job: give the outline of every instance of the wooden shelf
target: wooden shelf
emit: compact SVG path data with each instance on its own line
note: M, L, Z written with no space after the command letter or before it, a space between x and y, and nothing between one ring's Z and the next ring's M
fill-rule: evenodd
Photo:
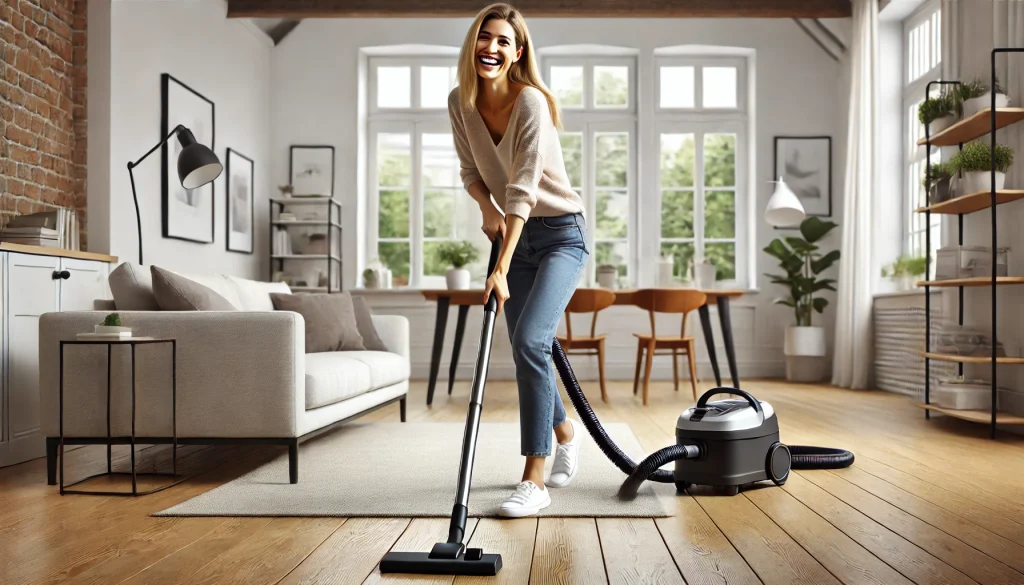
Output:
M117 264L119 257L98 253L52 247L39 246L19 244L7 242L0 242L0 251L6 251L26 254L99 261Z
M328 224L339 229L343 226L336 222L329 222L325 220L302 220L286 221L277 220L272 221L272 225L277 226L327 226Z
M314 260L326 260L329 256L325 254L293 254L289 255L271 255L272 259L291 259ZM336 256L331 256L331 259L340 262L340 258Z
M992 282L991 277L978 277L955 279L951 279L928 281L919 281L915 284L920 287L928 286L935 287L960 287L958 286L971 287L990 286ZM996 285L1024 284L1024 276L1008 276L1004 277L996 277Z
M915 403L915 406L927 410L935 411L952 417L979 423L991 423L991 412L980 410L960 410L943 408L933 404ZM1015 425L1024 424L1024 417L1001 412L996 412L996 424L1010 424Z
M990 364L993 359L990 357L964 356L950 354L946 354L930 352L921 352L922 357L939 361L976 364ZM996 357L997 364L1014 365L1019 365L1024 364L1024 358L1006 357Z
M955 124L931 137L931 146L955 146L961 143L965 143L989 134L991 130L991 107L985 109ZM1024 108L996 108L996 130L1024 119ZM928 142L923 138L918 141L918 145L924 145Z
M336 199L330 197L314 196L308 197L299 197L279 198L281 197L270 198L271 202L279 204L294 204L298 205L309 204L323 204L328 202L332 202L340 207L341 203Z
M931 213L952 215L967 214L986 209L991 208L991 191L981 191L956 197L946 201L914 210L919 213L930 211ZM997 206L1020 199L1024 199L1024 190L998 190L996 194Z

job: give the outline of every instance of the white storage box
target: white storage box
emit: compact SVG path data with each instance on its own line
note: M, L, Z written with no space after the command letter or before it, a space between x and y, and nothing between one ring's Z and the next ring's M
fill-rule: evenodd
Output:
M936 266L935 279L939 280L991 276L992 255L991 248L980 246L948 246L938 250L936 254ZM1007 276L1007 255L1008 249L1003 248L998 251L997 266L997 276Z
M991 383L983 380L965 380L953 379L951 380L941 380L930 393L930 402L944 408L959 410L991 410ZM998 408L998 396L997 398L997 410Z

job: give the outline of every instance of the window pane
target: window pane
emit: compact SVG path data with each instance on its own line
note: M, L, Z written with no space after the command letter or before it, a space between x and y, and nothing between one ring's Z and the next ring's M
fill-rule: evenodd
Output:
M393 286L405 286L409 284L410 264L410 244L407 242L378 242L378 249L379 260L388 268L392 271L392 282Z
M695 155L694 136L690 134L661 134L661 164L660 181L662 187L694 187L694 175Z
M452 236L453 221L455 217L455 198L456 194L454 190L428 190L424 196L423 219L423 233L424 237L432 238L436 237L443 238L448 238Z
M379 205L378 228L380 238L404 238L409 237L409 226L410 206L408 190L381 190L379 194Z
M677 282L682 282L685 280L690 280L690 265L694 256L694 244L691 242L683 243L662 243L661 248L661 255L664 257L672 257L674 266L673 275L673 280Z
M606 134L602 133L595 136L596 150L596 186L627 187L627 170L629 157L628 146L628 134L622 133Z
M625 66L594 66L594 83L595 105L600 106L628 106L628 90L629 68Z
M596 211L595 238L626 238L628 231L629 201L626 191L602 191L597 191L596 202Z
M705 238L735 238L735 193L731 191L716 191L710 190L705 192L705 203L704 207L705 217Z
M447 101L449 93L454 86L451 82L451 67L433 67L423 66L420 71L420 106L424 108L447 108Z
M552 66L550 70L551 81L550 89L556 97L561 107L579 107L583 105L583 68L579 66Z
M675 66L662 66L660 70L660 108L693 108L695 104L694 75L695 77L694 67L690 66L683 67Z
M378 185L386 187L395 186L411 186L411 137L409 133L394 134L381 132L378 136Z
M707 108L737 108L737 71L735 67L704 67L702 71L703 76L702 99L702 107Z
M735 265L735 242L714 242L705 244L705 258L713 264L716 268L716 280L733 280L736 278Z
M432 241L425 241L423 244L423 272L424 276L441 276L445 275L448 265L440 260L439 256L440 246L446 242Z
M407 66L399 67L377 67L377 105L381 108L407 108L411 106L411 69Z
M421 156L423 171L423 183L425 187L437 186L452 187L462 186L460 174L460 163L456 152L451 133L433 134L426 133L421 136Z
M736 138L735 134L707 134L704 138L704 163L705 185L709 187L735 187L735 160Z
M628 273L628 244L623 241L600 241L595 244L595 256L597 266L606 265L611 265L617 267L619 277L626 277Z
M694 208L693 191L685 191L662 191L662 203L661 236L665 238L694 238Z
M468 194L463 191L456 190L454 200L454 229L457 240L473 242L479 252L477 260L465 267L471 272L471 282L482 285L487 276L486 272L491 243L480 228L482 221L479 205Z
M580 189L582 184L582 133L565 133L560 136L561 145L565 167L571 186L575 189Z

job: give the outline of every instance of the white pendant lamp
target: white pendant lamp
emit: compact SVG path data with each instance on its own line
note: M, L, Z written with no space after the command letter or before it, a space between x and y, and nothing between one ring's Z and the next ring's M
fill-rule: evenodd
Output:
M782 227L790 227L799 225L803 220L805 216L804 208L795 193L788 187L780 176L775 190L769 201L764 213L766 221L773 226Z

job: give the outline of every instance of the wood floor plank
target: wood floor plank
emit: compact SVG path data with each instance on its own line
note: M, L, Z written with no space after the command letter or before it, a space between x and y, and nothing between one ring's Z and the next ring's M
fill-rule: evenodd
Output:
M343 518L273 518L260 533L260 538L248 538L235 545L213 559L189 578L190 585L252 585L275 584L291 571L343 523Z
M765 585L838 585L839 581L778 526L744 496L710 496L696 495L696 500L728 538Z
M535 545L538 522L536 518L528 518L508 520L485 518L479 521L467 546L482 548L485 553L501 554L503 567L496 577L478 577L460 576L455 578L454 585L525 585L529 583L532 560Z
M841 478L868 491L882 499L972 546L1022 573L1022 581L1024 581L1024 547L981 526L972 521L910 493L884 480L860 470L855 467L833 471Z
M773 486L746 491L743 495L753 503L806 550L831 573L846 585L913 585L911 581L880 560L874 555L785 491Z
M446 541L451 520L442 518L417 518L412 521L391 548L392 551L400 551L429 552L436 542ZM366 585L391 585L407 583L415 583L419 585L451 585L454 580L454 576L415 576L400 574L381 574L379 568L379 558L378 563L368 577L362 582ZM477 519L471 518L467 520L466 529L467 535L471 538L477 523Z
M281 581L278 585L360 585L373 570L379 560L393 545L409 525L410 519L394 518L354 518L347 521Z
M258 536L271 520L270 518L229 518L209 533L187 546L158 560L150 559L154 563L123 581L118 585L175 585L183 583L191 583L191 577L209 563L244 540Z
M540 518L539 522L530 581L530 585L570 585L581 584L596 585L608 582L602 557L602 548L594 519L572 518Z
M608 579L610 585L671 584L685 585L682 575L676 566L655 524L653 519L621 518L598 518L597 523Z
M760 581L743 558L695 500L686 494L675 499L675 516L655 519L656 524L676 564L688 585L762 585Z
M1013 569L924 521L828 471L801 471L803 477L873 520L952 566L983 585L1019 585L1024 577Z

